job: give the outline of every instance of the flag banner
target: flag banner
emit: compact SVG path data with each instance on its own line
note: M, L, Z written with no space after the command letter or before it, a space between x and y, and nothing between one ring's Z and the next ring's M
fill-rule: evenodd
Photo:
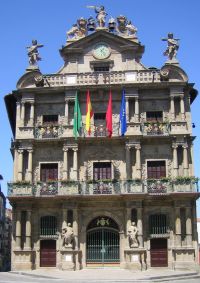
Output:
M110 89L109 99L106 115L106 128L108 132L108 136L111 137L112 137L112 94Z
M120 122L121 132L121 136L124 136L125 132L126 134L127 128L126 113L126 106L125 95L125 91L123 88L122 97L120 111Z
M87 94L86 109L86 130L90 136L91 133L91 119L93 115L92 107L90 97L90 93L88 89Z
M78 96L76 92L75 104L74 107L74 112L73 129L73 133L76 140L78 135L79 136L80 135L80 131L82 127L82 118L79 104L78 100Z

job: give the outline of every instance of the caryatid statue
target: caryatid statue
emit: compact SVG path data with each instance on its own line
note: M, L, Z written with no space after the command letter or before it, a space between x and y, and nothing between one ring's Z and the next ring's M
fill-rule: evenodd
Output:
M66 247L73 247L74 240L74 236L73 229L71 226L71 223L68 223L67 226L62 229L62 230L63 246Z
M162 41L167 41L167 48L165 52L163 53L166 57L167 55L169 59L172 60L176 58L176 55L179 48L179 39L177 39L173 37L173 33L168 33L168 38L162 38Z
M44 47L43 46L42 44L38 44L37 41L38 40L32 40L32 45L27 47L28 52L29 62L30 66L33 66L37 64L38 63L36 62L41 60L41 57L39 55L38 48Z
M130 248L137 248L139 246L137 237L138 235L138 229L135 223L136 222L132 222L130 227L128 229L128 235Z
M87 6L87 8L91 8L95 10L95 13L98 15L96 16L99 27L105 27L105 22L107 21L105 21L107 14L105 10L104 6Z

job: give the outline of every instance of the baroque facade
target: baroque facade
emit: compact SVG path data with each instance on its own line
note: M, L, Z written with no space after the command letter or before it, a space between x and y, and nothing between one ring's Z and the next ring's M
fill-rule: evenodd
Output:
M59 50L64 62L63 67L55 74L42 74L37 64L40 59L38 48L43 46L34 40L28 49L29 65L24 75L19 79L16 90L6 96L5 100L13 134L12 151L14 162L14 181L8 184L8 197L13 209L12 258L12 270L36 269L42 267L56 267L60 269L76 270L90 266L118 266L122 268L139 269L160 266L172 268L196 268L198 261L198 246L196 222L196 200L199 196L193 165L193 141L190 105L195 99L197 92L176 59L178 48L178 40L170 33L166 39L167 47L165 54L169 58L161 69L145 67L141 62L144 49L137 37L137 30L125 16L120 16L116 19L110 18L107 25L105 8L101 7L92 7L97 15L97 21L91 17L87 20L81 17L68 33L67 43ZM76 97L78 99L82 116L82 125L78 133L78 138L74 137L74 124L76 117L74 110ZM121 136L120 122L120 113L122 89L125 95L126 132ZM112 135L108 137L106 122L109 93L112 92ZM92 108L90 132L86 131L86 94L89 89Z

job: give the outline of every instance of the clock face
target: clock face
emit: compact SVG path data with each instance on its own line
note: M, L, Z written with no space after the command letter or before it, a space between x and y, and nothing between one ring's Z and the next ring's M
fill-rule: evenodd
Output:
M95 58L99 59L103 59L108 58L110 54L110 50L109 46L104 43L101 43L97 44L94 48L93 54Z

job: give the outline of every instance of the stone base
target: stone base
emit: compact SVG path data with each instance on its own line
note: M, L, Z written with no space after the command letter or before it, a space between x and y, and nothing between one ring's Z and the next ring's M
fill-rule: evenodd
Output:
M174 261L172 265L174 270L197 270L198 268L198 266L196 262L195 261L195 249L193 248L185 248L179 247L181 248L176 248L172 249Z
M13 251L14 255L14 258L11 269L13 270L11 271L20 270L32 270L34 269L35 261L35 251L29 250L15 250Z
M77 250L72 250L72 248L66 248L61 250L61 260L60 269L63 270L71 270L69 271L80 270L81 268L81 251Z
M125 249L125 260L126 260L124 268L128 269L137 270L145 270L147 269L146 258L146 249L142 248L132 248L128 249Z

